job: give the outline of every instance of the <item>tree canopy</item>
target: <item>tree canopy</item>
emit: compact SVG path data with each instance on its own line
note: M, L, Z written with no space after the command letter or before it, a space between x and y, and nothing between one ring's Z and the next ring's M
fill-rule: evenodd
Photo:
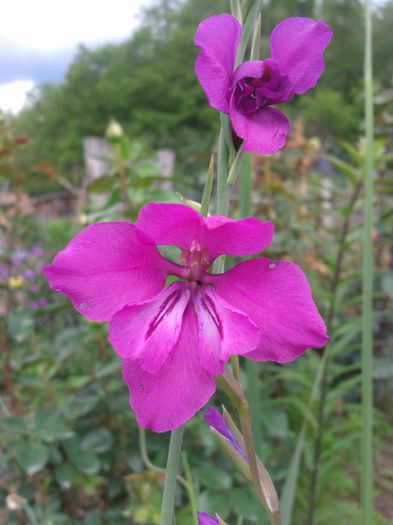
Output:
M17 130L32 137L28 158L29 162L46 161L54 164L67 175L71 166L82 166L82 137L90 135L103 135L109 119L114 118L120 122L129 135L144 139L150 147L170 147L176 150L180 168L188 172L207 159L218 125L217 112L209 107L194 74L194 61L197 51L193 44L193 36L199 21L211 15L229 10L227 0L162 0L143 12L142 24L128 40L120 44L103 46L93 50L81 45L63 81L56 86L46 84L38 86L31 96L30 106L21 113L17 120ZM363 43L361 27L363 23L360 0L280 0L264 2L262 29L264 36L263 56L268 56L268 37L275 24L287 16L306 16L324 19L333 29L334 37L327 51L325 72L318 86L309 93L303 107L305 117L310 119L310 129L315 133L319 117L323 124L323 132L341 135L356 132L360 118L354 108L362 85ZM382 86L388 86L391 79L393 62L390 52L392 42L391 27L393 16L393 1L391 0L375 11L375 77ZM343 104L346 123L323 117L323 92L329 105ZM295 113L299 103L296 96L290 105ZM340 110L329 114L340 115Z

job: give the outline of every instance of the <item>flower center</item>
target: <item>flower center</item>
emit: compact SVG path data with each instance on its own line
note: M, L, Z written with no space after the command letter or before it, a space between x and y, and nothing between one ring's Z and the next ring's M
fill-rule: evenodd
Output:
M211 264L208 249L205 247L201 247L199 243L194 240L189 248L183 250L178 258L179 264L186 267L187 271L184 277L186 280L196 282L196 284L202 284L204 274Z
M272 59L265 59L258 76L245 76L237 80L233 94L237 110L244 115L255 113L264 107L284 102L288 100L292 93L287 76L281 74L277 63ZM255 70L248 73L256 74Z

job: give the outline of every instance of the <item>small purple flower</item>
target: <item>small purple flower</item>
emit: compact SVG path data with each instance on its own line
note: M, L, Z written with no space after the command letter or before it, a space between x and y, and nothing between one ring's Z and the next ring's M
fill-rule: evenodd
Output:
M234 354L246 355L251 360L285 362L292 361L310 347L321 347L327 342L326 329L313 301L310 288L301 269L292 263L259 258L243 262L223 274L212 274L208 271L216 258L222 254L242 257L258 253L269 245L273 236L273 224L253 218L235 220L220 216L202 217L197 211L180 204L148 203L140 211L135 225L122 221L92 224L76 236L63 251L57 254L52 264L43 270L51 288L70 297L76 310L92 321L109 321L109 339L116 352L122 357L123 377L130 390L130 403L137 416L139 426L161 432L178 427L205 405L215 390L215 376L222 374L227 360ZM181 251L177 264L162 257L157 248L161 244L178 246ZM166 279L172 276L178 279L165 287Z
M45 298L40 298L30 303L30 307L32 310L36 310L41 308L47 305L48 304L48 300Z
M217 432L223 436L237 453L247 462L247 455L241 446L240 446L235 437L226 423L222 415L216 409L212 407L208 407L205 413L204 418L205 422L212 428L214 428Z
M41 247L39 246L34 246L30 249L30 253L35 256L39 257L43 255L43 251Z
M264 60L249 61L241 64L233 72L237 47L240 39L241 27L238 20L226 13L208 18L200 23L193 41L200 51L195 64L195 72L211 106L220 111L229 115L230 121L237 136L244 140L243 151L253 151L262 154L271 154L283 147L290 128L289 122L285 115L271 106L289 101L294 94L303 94L309 89L315 86L324 69L323 52L332 37L332 31L322 20L316 22L308 18L287 18L275 26L271 35L270 49L271 57Z
M219 520L216 518L203 512L199 512L197 513L198 517L198 525L219 525Z
M30 279L34 278L35 274L33 270L32 269L28 269L23 272L23 277L26 279Z

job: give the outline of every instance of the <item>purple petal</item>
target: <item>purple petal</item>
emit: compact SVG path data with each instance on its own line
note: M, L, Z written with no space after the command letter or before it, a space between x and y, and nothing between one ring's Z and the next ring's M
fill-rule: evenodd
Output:
M265 155L274 153L285 145L286 137L290 129L290 125L286 116L277 110L270 107L264 107L253 113L246 115L239 112L236 108L234 100L232 96L230 111L230 119L233 127L236 133L244 142L243 151L250 151L259 153Z
M203 221L201 215L195 210L185 205L180 204L160 203L150 202L141 208L136 223L138 234L144 235L149 238L157 245L173 245L177 246L183 250L190 247L193 241L200 239L203 226Z
M141 367L147 372L154 375L162 367L178 340L182 324L183 315L191 293L180 283L174 283L161 291L158 296L147 302L141 304L127 306L114 316L109 326L109 340L115 350L121 357L134 360L138 359Z
M253 113L264 107L285 102L289 100L293 94L293 92L286 74L282 75L277 61L273 59L266 59L262 61L253 61L245 62L239 65L234 74L234 83L235 87L232 94L234 101L234 105L239 112L245 114Z
M258 327L245 315L235 309L207 287L194 293L194 301L199 327L199 339L198 352L201 365L210 373L217 375L223 374L224 363L228 360L230 355L237 354L243 355L257 347L260 335Z
M208 250L210 261L222 254L238 256L244 256L258 253L267 247L271 241L273 234L273 225L269 222L263 222L255 218L248 218L240 220L235 220L219 216L215 216L204 218L195 210L182 204L150 203L143 207L140 211L136 225L138 231L157 245L175 245L184 250L190 247L194 240Z
M324 50L331 40L332 32L330 28L321 20L316 22L308 18L304 18L294 17L285 19L274 27L271 37L271 57L279 62L280 69L282 74L287 74L294 93L301 94L315 86L324 69L323 56Z
M305 276L300 268L293 263L273 261L265 258L260 258L240 263L231 270L221 275L210 275L210 281L215 289L215 293L246 314L260 329L261 336L258 348L254 351L247 353L246 357L258 361L264 361L289 362L301 355L307 348L318 348L324 346L328 339L325 325L317 310L312 298L310 287Z
M197 411L205 405L215 391L215 385L214 376L206 372L200 365L196 349L198 342L197 323L193 309L189 303L184 314L182 328L177 344L169 357L157 374L150 374L143 369L138 362L128 359L122 359L123 378L130 390L130 406L136 413L138 424L144 428L149 428L156 432L163 432L176 428L192 417Z
M234 73L233 79L233 83L236 84L245 78L259 79L263 76L264 68L265 70L265 65L264 61L260 60L256 60L252 61L247 61L240 64L236 69Z
M170 265L159 254L156 247L141 244L136 234L135 226L126 222L108 222L89 225L71 241L64 250L57 254L52 264L42 269L52 289L66 295L71 299L76 310L89 319L95 321L109 321L115 313L123 308L127 303L143 301L157 294L164 285Z
M219 523L218 519L212 516L202 512L198 512L197 514L198 518L198 525L219 525Z
M214 108L228 114L228 91L232 83L233 70L237 47L241 33L241 28L239 23L232 15L224 14L213 16L205 20L200 23L194 38L195 46L199 47L200 51L195 63L195 73L207 97L209 104Z
M266 248L270 243L273 237L274 227L272 223L268 221L264 222L254 218L247 218L239 220L235 220L225 217L217 216L214 216L203 219L209 230L208 235L208 245L209 253L212 259L222 254L236 256L245 256L258 253Z
M225 438L226 438L234 449L247 461L247 456L244 450L240 446L233 435L231 431L225 422L223 417L216 409L212 407L208 407L205 413L204 418L205 422L211 427L221 434Z

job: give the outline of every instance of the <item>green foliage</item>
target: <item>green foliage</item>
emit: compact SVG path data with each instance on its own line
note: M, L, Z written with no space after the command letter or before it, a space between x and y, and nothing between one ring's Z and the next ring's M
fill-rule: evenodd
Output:
M5 376L1 390L0 499L18 496L19 508L4 510L7 525L19 525L25 518L43 525L114 525L158 523L168 436L147 434L148 463L139 453L141 444L135 419L128 406L128 391L121 379L119 361L109 346L105 326L87 322L75 313L66 299L49 291L39 269L63 247L80 227L66 218L42 224L21 215L13 205L1 207L0 290L0 364ZM291 103L293 118L300 112L305 122L306 136L312 134L329 144L330 176L316 171L314 162L321 159L315 142L300 138L301 147L290 146L272 157L253 158L253 200L258 218L275 222L276 234L267 256L295 261L305 269L322 313L333 307L330 347L331 359L317 499L316 525L358 523L359 443L360 427L359 368L361 284L359 271L360 207L363 192L359 184L364 157L364 143L351 141L359 132L359 72L361 68L359 1L267 1L262 27L266 34L284 16L312 16L316 11L333 25L336 42L328 52L325 78L315 92ZM155 147L172 146L179 156L178 174L188 190L190 175L205 170L217 126L215 112L208 107L193 72L194 49L191 38L199 21L212 13L227 10L226 2L167 1L146 11L143 25L128 42L93 50L81 47L61 86L39 86L28 109L17 120L18 129L32 136L29 148L15 142L12 128L2 129L0 166L2 187L16 193L22 189L37 194L56 188L56 183L31 175L31 166L42 160L53 163L62 175L77 185L81 179L81 139L86 135L104 135L109 118L114 117L124 124L125 137L112 143L115 153L109 172L86 188L90 197L100 193L108 196L102 206L90 205L85 214L88 221L134 215L142 203L151 198L172 198L154 188L157 167L149 160ZM318 421L316 402L308 401L322 360L319 352L309 351L300 359L288 365L262 364L257 377L262 406L259 453L278 487L282 492L300 430L305 427L294 488L295 502L292 523L304 523L308 508L314 444ZM390 130L386 110L389 92L384 92L381 139L375 142L376 168L376 215L373 236L376 259L374 305L376 425L376 449L383 463L391 433L387 419L392 417L392 350L386 339L392 327L391 237L393 214L387 198L392 196L392 154L384 133ZM185 446L200 510L219 514L231 524L244 515L244 525L259 523L257 505L246 483L217 447L199 414L186 425ZM391 67L386 50L390 51L392 3L388 2L376 13L376 73L382 86L389 86ZM186 491L180 483L176 498L178 525L191 524L191 509ZM391 471L380 469L376 480L381 491L391 487ZM339 281L331 288L340 250L343 254ZM375 512L375 524L386 525L388 521ZM217 407L224 398L218 391L213 400ZM233 215L239 212L239 203L233 202ZM348 219L348 230L342 239L342 229ZM31 282L24 274L32 269ZM118 175L123 171L125 187Z
M228 11L228 2L223 0L212 3L208 0L160 1L145 11L141 27L124 43L104 46L94 50L81 46L61 84L57 86L43 85L37 87L31 97L31 105L17 118L17 129L33 138L25 154L25 165L31 165L43 160L52 164L68 179L80 180L83 163L81 141L86 136L103 136L108 120L113 117L122 123L128 136L141 138L152 148L170 147L176 150L178 175L192 179L207 164L218 127L215 111L209 107L194 74L194 60L197 52L192 41L198 23L209 15ZM308 16L323 19L332 26L334 37L326 52L326 65L324 73L316 88L305 97L296 97L289 105L294 118L304 111L311 133L323 132L323 138L337 137L351 139L359 133L359 94L362 88L363 42L361 4L360 0L325 0L319 3L312 0L265 2L263 18L263 57L269 55L268 37L275 24L287 16ZM375 78L387 88L392 75L391 36L392 1L388 1L375 11ZM33 194L56 189L55 183L37 175L26 188Z
M337 137L345 137L347 141L352 139L358 135L362 108L360 103L355 104L345 102L343 97L340 92L322 88L317 90L314 96L303 97L299 103L299 107L305 126L308 135L317 136L325 142L331 143L335 141Z

